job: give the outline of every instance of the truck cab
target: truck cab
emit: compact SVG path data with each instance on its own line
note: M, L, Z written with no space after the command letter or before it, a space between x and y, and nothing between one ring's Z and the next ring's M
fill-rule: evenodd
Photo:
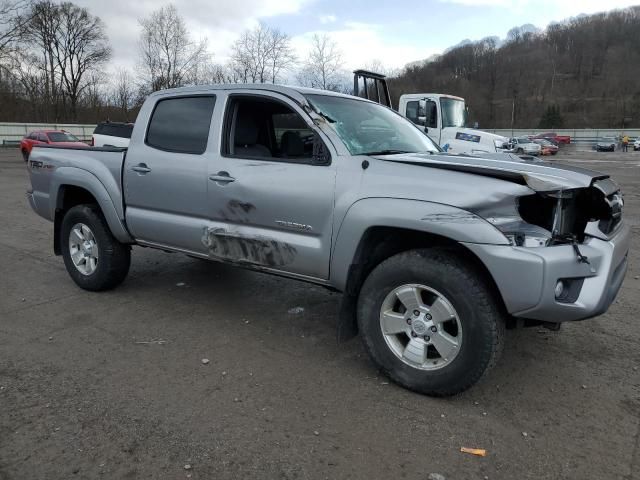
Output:
M399 101L399 113L420 127L424 128L426 134L446 151L454 154L469 153L484 153L509 152L508 139L502 136L466 127L467 117L467 109L463 98L450 95L433 93L402 94Z

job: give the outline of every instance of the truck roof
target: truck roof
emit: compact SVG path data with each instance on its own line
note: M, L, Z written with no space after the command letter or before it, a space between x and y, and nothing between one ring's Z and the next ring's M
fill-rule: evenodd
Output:
M203 85L161 90L153 93L149 97L157 97L172 96L179 94L201 93L230 90L261 90L279 93L290 97L301 103L305 101L304 96L310 94L316 94L333 96L354 99L358 99L367 102L371 101L363 98L331 91L319 89L303 87L272 84L216 84L212 85Z

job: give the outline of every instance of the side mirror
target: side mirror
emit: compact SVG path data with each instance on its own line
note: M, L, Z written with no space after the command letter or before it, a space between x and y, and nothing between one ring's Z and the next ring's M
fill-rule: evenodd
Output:
M318 165L323 166L331 164L331 155L329 151L320 137L317 132L314 132L313 139L313 147L312 162L314 165Z

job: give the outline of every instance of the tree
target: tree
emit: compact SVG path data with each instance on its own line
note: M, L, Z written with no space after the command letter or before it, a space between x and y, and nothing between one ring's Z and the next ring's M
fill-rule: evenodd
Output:
M296 64L296 57L290 44L290 37L286 34L277 29L271 28L262 23L252 29L244 31L240 37L233 45L230 66L231 74L234 80L243 83L275 83L282 72L288 70Z
M114 83L112 96L114 104L119 108L125 121L129 121L129 113L135 102L136 97L136 93L134 89L134 81L132 75L126 69L118 69L114 78Z
M303 68L298 76L298 80L302 85L311 87L337 91L341 89L343 77L342 72L343 63L342 58L342 53L338 48L336 43L330 39L328 35L324 34L323 35L313 34L311 48Z
M90 85L89 73L94 72L105 64L110 59L111 51L102 20L98 17L91 15L87 9L79 7L69 2L58 5L57 12L59 16L59 28L55 33L54 40L55 58L60 71L61 83L66 97L70 103L70 111L72 119L76 122L78 101L83 93Z
M150 91L156 91L162 89L179 87L189 82L201 61L206 58L207 42L206 38L196 42L190 38L184 21L173 5L170 4L155 11L147 18L139 20L142 30L139 44L140 52L140 60L139 65L144 82Z
M58 100L60 95L59 68L55 52L56 35L60 28L61 21L57 5L50 1L44 0L32 5L29 15L29 20L25 27L25 37L26 41L25 50L36 50L26 55L20 65L20 69L29 72L33 66L42 71L42 80L43 84L42 91L42 102L50 108L44 108L45 120L49 120L49 110L52 110L54 122L59 120L59 104ZM33 77L32 73L27 73L27 77Z
M27 8L29 4L26 0L0 0L0 65L7 60L11 53L15 50L17 41L20 40L24 32L24 25L29 20L28 16L22 15L23 10Z
M539 128L547 129L560 128L563 126L564 122L561 114L558 105L549 105L542 116L539 124Z

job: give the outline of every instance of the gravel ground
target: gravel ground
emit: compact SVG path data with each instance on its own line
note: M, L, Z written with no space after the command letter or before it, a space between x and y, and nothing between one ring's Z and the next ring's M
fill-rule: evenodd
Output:
M392 478L427 479L432 472L451 479L640 479L640 418L638 301L639 296L640 154L583 153L553 157L612 174L626 192L626 219L634 228L631 265L620 295L607 314L593 320L565 325L559 333L537 328L509 331L503 362L475 388L452 399L433 399L415 394L389 383L369 362L358 339L339 346L335 340L335 322L340 296L315 286L148 249L134 248L131 275L118 290L95 294L78 289L67 275L61 259L52 254L52 225L31 212L24 194L29 178L16 151L0 150L0 479L136 478L267 479L357 479ZM461 453L460 447L486 448L486 458Z

